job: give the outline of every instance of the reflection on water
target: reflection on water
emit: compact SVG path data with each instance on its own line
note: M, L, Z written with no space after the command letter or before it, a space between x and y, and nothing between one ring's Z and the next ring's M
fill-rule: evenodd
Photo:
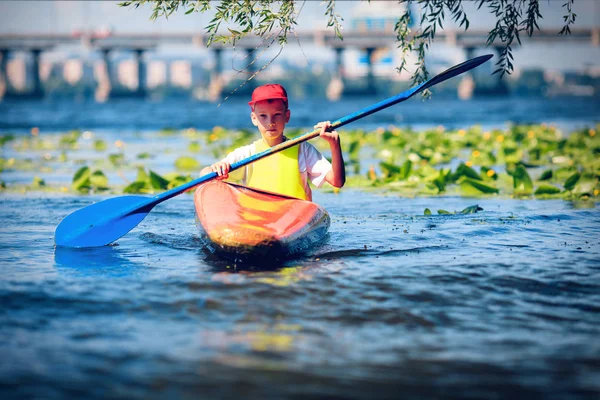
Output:
M600 349L597 338L600 334L600 217L594 202L579 203L535 200L477 199L483 210L471 215L422 215L425 208L460 210L472 204L472 199L445 197L408 199L349 191L338 194L316 193L316 201L328 208L332 221L329 240L314 253L264 270L260 265L236 265L208 257L199 246L190 196L180 196L162 204L115 246L80 250L53 248L53 229L64 215L82 204L80 197L4 197L2 203L0 299L2 304L0 390L8 398L57 397L198 398L248 398L252 397L351 398L444 397L501 398L524 397L597 397ZM86 198L85 204L101 198Z

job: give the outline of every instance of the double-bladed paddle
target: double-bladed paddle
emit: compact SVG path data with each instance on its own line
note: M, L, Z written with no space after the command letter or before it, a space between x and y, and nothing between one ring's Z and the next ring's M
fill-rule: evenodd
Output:
M214 171L180 186L152 197L140 196L121 196L95 203L75 211L64 218L57 227L55 233L55 242L57 246L72 247L78 248L103 246L111 243L123 236L139 224L156 205L196 186L212 180L218 176ZM334 121L329 129L333 130L364 117L403 101L424 90L453 77L475 68L490 59L493 55L484 55L464 62L448 69L427 81L404 92ZM321 130L317 129L286 141L231 165L230 171L238 169L256 161L290 147L319 136Z

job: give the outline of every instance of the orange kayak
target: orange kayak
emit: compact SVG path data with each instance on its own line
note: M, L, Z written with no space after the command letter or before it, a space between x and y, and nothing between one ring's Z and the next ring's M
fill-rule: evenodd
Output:
M195 192L194 198L197 220L201 238L209 251L236 261L242 261L251 259L272 260L282 260L305 252L321 244L327 234L331 219L324 208L312 202L284 196L222 181L212 181L198 187Z

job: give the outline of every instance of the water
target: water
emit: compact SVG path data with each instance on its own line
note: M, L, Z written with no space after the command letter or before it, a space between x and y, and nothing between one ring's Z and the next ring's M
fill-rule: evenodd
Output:
M7 100L0 103L0 130L20 132L27 131L32 127L39 127L42 132L76 129L113 130L154 130L168 127L178 129L193 127L199 129L211 129L216 125L231 128L251 127L247 99L235 97L227 100L220 106L214 103L192 101L178 98L162 102L156 102L131 99L116 100L105 103L87 101L76 103L69 99L37 101L23 101ZM501 98L478 98L468 101L462 101L434 94L433 98L423 101L419 96L355 122L348 127L373 128L392 124L419 128L441 124L451 129L479 124L485 126L502 126L509 121L516 123L534 123L538 122L555 123L561 126L581 126L600 121L600 97L536 98L517 97ZM291 99L291 127L311 127L319 121L337 119L383 100L381 97L366 97L346 98L339 102L332 103L320 98L306 99Z
M105 197L67 197L47 195L3 196L0 206L0 243L2 323L0 327L0 380L3 394L18 398L107 397L153 398L242 397L376 398L433 396L438 397L504 398L519 395L551 398L594 397L600 393L600 265L600 218L594 204L554 201L478 199L483 211L470 215L422 215L424 207L460 210L476 202L465 198L401 198L346 190L340 194L317 192L316 201L325 206L333 217L329 240L311 255L290 261L273 270L261 270L258 266L236 266L211 258L199 248L191 196L183 195L158 206L141 224L112 247L86 250L53 249L53 229L65 214Z
M194 222L192 196L182 195L158 205L139 226L110 247L84 250L54 249L53 230L66 214L110 196L75 196L48 192L0 193L0 397L7 398L366 398L598 398L600 391L600 220L597 201L527 200L445 197L408 198L344 189L340 194L316 190L315 200L330 212L332 223L328 240L310 254L266 270L259 265L236 265L212 258L202 250ZM128 157L144 149L134 130L157 130L164 126L209 128L217 122L227 127L247 126L247 111L242 101L214 111L214 105L186 102L163 104L130 101L103 104L0 102L0 131L26 132L33 125L43 132L90 128L110 139L124 138ZM597 100L480 100L464 103L440 99L438 103L413 100L380 117L354 126L368 127L377 123L468 126L474 123L500 124L509 119L564 123L570 126L597 122ZM159 172L169 171L181 146L174 137L146 144L152 148L173 147L143 164ZM424 209L458 211L478 203L484 210L470 215L423 215ZM42 176L49 184L69 184L72 171L59 168ZM1 178L8 183L30 182L36 171L4 171ZM292 115L300 126L312 124L316 105L308 105ZM369 101L345 101L325 113L342 116Z

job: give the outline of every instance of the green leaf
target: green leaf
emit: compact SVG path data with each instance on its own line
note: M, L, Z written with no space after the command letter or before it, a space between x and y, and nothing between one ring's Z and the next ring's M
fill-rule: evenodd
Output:
M0 147L2 147L7 143L14 140L15 138L16 137L12 134L8 134L4 135L1 135L0 138Z
M190 142L188 146L188 151L193 152L200 152L201 150L201 146L199 142L195 141L191 142Z
M592 196L596 185L598 181L593 175L585 173L587 174L583 174L573 188L572 192L579 195L585 195Z
M554 186L547 184L543 184L538 187L534 193L534 195L538 196L541 195L552 195L560 193L561 191L560 189Z
M461 177L466 177L475 180L482 180L481 176L473 169L462 162L457 168L457 169L454 175L455 179L456 180Z
M386 176L387 177L391 177L400 173L401 169L402 168L398 166L390 163L384 162L380 162L380 166L382 170L382 171Z
M564 184L564 188L569 191L573 190L573 189L580 178L581 174L579 172L575 172L575 173L568 177Z
M34 188L40 188L45 186L46 185L45 180L37 176L34 176L33 180L32 185Z
M166 189L169 183L170 182L161 176L150 170L149 173L149 178L150 184L153 189Z
M136 181L149 182L149 177L144 168L142 167L138 167L138 171L136 179Z
M97 189L104 189L108 188L108 179L102 171L96 170L90 175L89 180L91 185Z
M142 181L135 181L123 189L123 193L130 194L147 193L147 183Z
M193 180L193 179L190 175L184 176L179 175L170 180L167 186L167 189L172 189L179 186L189 182Z
M100 139L94 142L94 149L97 151L104 151L107 149L107 145L105 141Z
M531 193L533 189L533 184L531 179L525 167L521 164L517 164L513 173L513 185L515 192L522 193Z
M424 211L424 215L430 215L432 214L430 209L428 208L427 207Z
M451 213L445 210L441 209L437 211L439 213L437 214L444 215L450 215Z
M479 181L474 180L467 178L460 183L461 190L467 194L471 194L475 195L483 193L487 194L498 193L500 192L497 188L484 184Z
M406 179L407 179L411 172L413 163L409 160L406 160L403 164L400 170L399 174L399 178L403 180Z
M121 164L124 164L125 158L123 153L116 153L114 154L110 154L108 157L109 161L115 166L117 166Z
M183 156L178 158L175 162L175 167L179 170L195 170L199 169L200 165L198 161L194 158L186 156Z
M482 208L477 205L472 205L474 206L470 206L464 209L459 213L463 214L472 214L483 210L483 208Z
M89 178L91 174L89 167L85 166L79 169L75 174L72 180L72 188L77 191L84 189L89 186Z
M541 181L549 180L552 179L553 175L553 171L551 169L543 171L539 179Z

